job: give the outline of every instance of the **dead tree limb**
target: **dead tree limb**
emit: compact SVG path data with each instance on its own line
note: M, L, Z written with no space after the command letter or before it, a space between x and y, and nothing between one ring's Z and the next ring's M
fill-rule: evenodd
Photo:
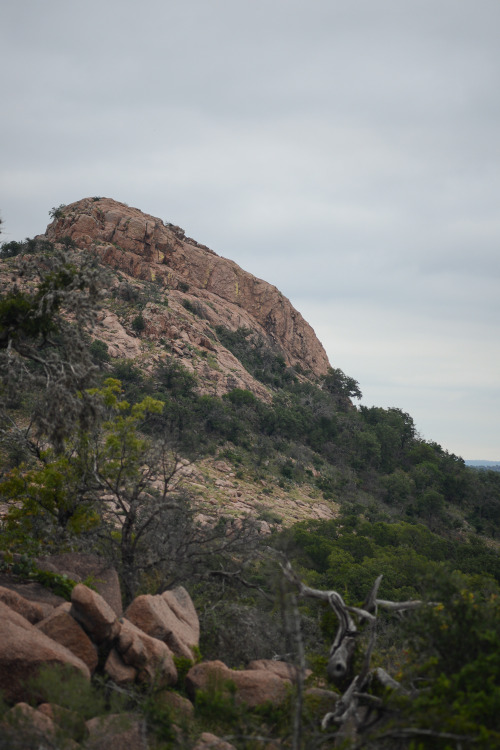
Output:
M325 715L322 721L324 731L332 722L339 727L336 734L337 740L341 742L348 737L358 736L365 729L377 722L373 718L375 711L382 715L383 703L369 694L368 690L372 681L377 681L384 687L408 695L409 693L394 679L381 668L371 669L371 659L376 640L378 612L379 608L394 612L417 609L425 604L421 601L394 602L377 598L383 575L378 576L362 607L348 606L338 592L313 589L302 582L288 560L282 560L280 564L286 579L290 584L297 588L299 596L318 599L328 603L338 619L337 631L330 649L327 670L328 677L334 682L339 682L351 673L354 653L360 628L367 623L369 631L368 641L359 673L354 676L333 710Z

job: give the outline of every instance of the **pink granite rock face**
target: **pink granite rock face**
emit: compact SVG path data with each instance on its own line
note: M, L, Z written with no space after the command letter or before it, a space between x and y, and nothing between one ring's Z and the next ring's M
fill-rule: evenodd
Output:
M238 360L214 338L209 328L221 325L233 331L244 328L282 355L288 365L298 365L316 378L327 373L329 364L325 351L311 327L277 288L245 271L232 261L220 256L205 246L187 237L180 228L111 199L102 198L97 201L87 198L66 206L63 215L52 222L47 229L45 237L55 242L66 236L72 237L79 246L96 251L105 264L139 281L154 282L158 287L170 290L168 308L148 304L142 313L146 324L145 334L152 339L168 338L171 342L174 355L184 361L183 348L186 343L210 351L217 361L218 369L208 368L201 361L196 367L200 381L211 381L211 391L220 395L236 387L251 390L260 398L270 400L269 390L251 376ZM187 317L181 302L186 300L201 307L204 315ZM97 336L114 348L115 342L104 325Z
M36 675L42 665L52 666L68 666L78 671L86 678L90 680L90 673L86 664L65 647L57 643L4 604L0 602L0 691L8 702L25 699L26 693L26 683Z

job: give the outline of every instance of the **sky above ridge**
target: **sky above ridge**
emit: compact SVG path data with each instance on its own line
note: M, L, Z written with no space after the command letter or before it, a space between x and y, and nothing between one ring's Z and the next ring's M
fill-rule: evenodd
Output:
M422 436L467 459L500 460L500 2L496 0L147 0L86 0L85 4L56 0L3 0L0 28L2 168L0 172L0 206L4 242L44 232L50 207L89 196L108 196L183 227L187 234L279 288L315 329L333 364L360 382L364 404L400 408L412 415Z

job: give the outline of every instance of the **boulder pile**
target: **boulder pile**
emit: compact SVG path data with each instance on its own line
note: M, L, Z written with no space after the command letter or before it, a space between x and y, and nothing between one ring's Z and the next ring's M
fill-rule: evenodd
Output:
M68 720L68 710L60 706L46 703L42 695L37 702L30 684L43 666L59 666L82 675L89 682L95 672L121 689L137 684L153 686L166 705L185 716L192 715L196 694L216 684L231 691L237 704L244 704L251 708L268 703L278 706L285 700L296 675L290 664L263 660L251 662L245 670L232 670L221 661L196 663L200 631L196 610L186 589L181 587L156 595L142 595L133 600L123 614L119 610L115 587L104 588L104 596L83 583L78 583L72 590L70 602L53 599L51 605L43 595L36 601L36 591L31 587L25 589L30 598L19 593L20 585L0 586L0 696L11 707L0 725L0 733L15 731L27 726L38 737L51 739ZM73 750L79 747L96 749L111 744L115 748L125 747L129 750L147 750L147 734L142 717L133 715L117 717L95 716L85 723L79 716L71 720L78 730L65 745ZM184 683L189 700L173 690L178 680L177 665L184 670L190 665ZM197 747L215 747L206 736L199 738Z
M174 657L184 657L194 662L194 653L199 641L199 624L197 614L187 591L181 587L157 596L141 596L134 600L123 616L119 617L101 595L80 582L72 590L71 601L55 606L50 614L44 616L41 609L11 590L0 586L0 691L8 702L22 700L26 692L26 682L37 673L40 665L65 665L82 673L88 680L101 663L105 675L120 685L154 680L165 686L174 686L178 680ZM135 622L144 623L144 628L139 627Z

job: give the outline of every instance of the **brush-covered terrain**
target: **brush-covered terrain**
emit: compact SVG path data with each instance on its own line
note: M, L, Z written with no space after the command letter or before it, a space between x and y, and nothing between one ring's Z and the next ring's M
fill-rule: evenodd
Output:
M498 747L500 743L500 564L497 538L500 519L500 474L475 470L437 444L422 439L411 416L400 409L356 406L363 385L331 365L310 327L279 292L186 236L179 228L107 199L94 198L54 209L47 233L29 241L4 243L0 250L0 431L1 571L4 581L30 577L56 587L62 581L42 575L35 561L50 554L85 552L107 560L118 570L125 607L139 594L157 594L181 585L189 591L201 620L200 660L222 660L228 667L242 669L252 660L277 658L311 670L305 685L292 687L284 703L252 710L236 701L233 689L213 684L199 694L190 721L154 703L154 686L117 691L98 669L89 690L104 712L132 708L145 716L150 747L194 747L202 730L212 732L237 748L419 748ZM288 562L299 580L314 591L336 591L348 607L367 607L374 582L382 575L377 597L386 603L418 600L423 604L403 613L377 610L377 640L361 617L353 648L352 673L333 683L327 681L328 652L338 630L338 617L325 600L306 596L285 572ZM353 716L321 725L326 689L344 701L355 674L363 674L365 660L395 681L366 683ZM64 691L73 711L77 709L76 687ZM40 691L57 692L48 675ZM175 689L183 697L182 678Z

